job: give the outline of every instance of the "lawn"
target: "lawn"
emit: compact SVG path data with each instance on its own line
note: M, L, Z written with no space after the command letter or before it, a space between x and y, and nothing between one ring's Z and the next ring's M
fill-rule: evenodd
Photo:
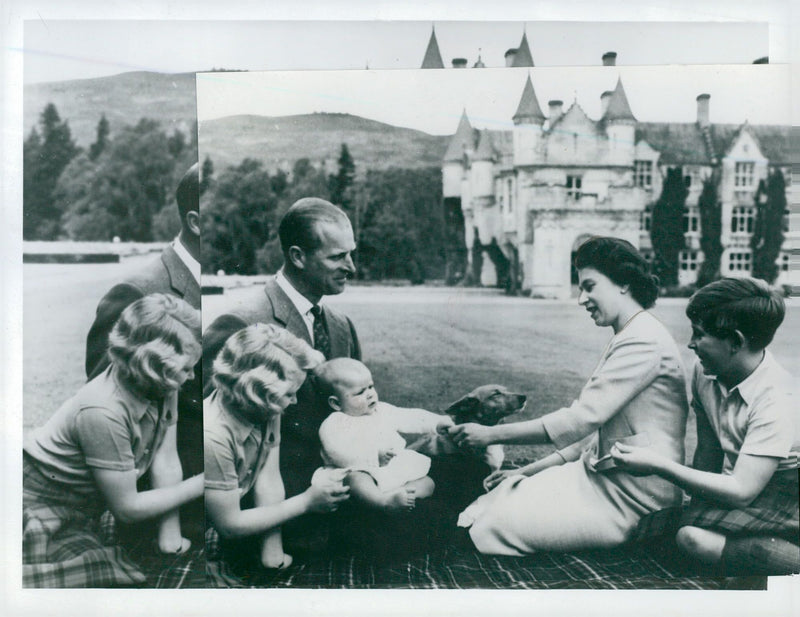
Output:
M526 409L516 419L535 417L571 402L593 369L612 331L598 328L574 301L562 302L507 297L494 290L433 287L350 287L343 295L325 299L343 310L355 321L366 362L372 370L381 399L397 404L440 410L479 384L500 383L530 396ZM25 430L40 424L82 384L85 337L99 299L111 285L127 273L138 269L147 257L124 258L120 264L86 265L24 265L23 424ZM795 298L789 304L787 319L771 349L794 375L800 374L800 306ZM676 337L688 366L693 355L685 346L690 332L683 312L686 300L662 299L654 311ZM204 321L208 324L241 290L229 289L221 296L203 297ZM521 460L540 456L547 448L508 447L508 459ZM695 445L692 426L686 442L690 453Z

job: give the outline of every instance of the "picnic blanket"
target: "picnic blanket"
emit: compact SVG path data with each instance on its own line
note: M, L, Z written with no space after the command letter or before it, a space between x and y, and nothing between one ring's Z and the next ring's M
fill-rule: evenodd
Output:
M381 563L361 555L319 556L298 560L285 570L262 570L247 572L234 572L228 564L218 559L213 530L207 537L208 573L207 587L272 588L412 589L721 589L766 589L766 576L737 579L725 578L711 571L702 571L676 553L670 543L663 540L632 543L619 549L576 553L557 553L543 552L525 557L515 557L482 555L469 546L457 544L440 551L397 562Z

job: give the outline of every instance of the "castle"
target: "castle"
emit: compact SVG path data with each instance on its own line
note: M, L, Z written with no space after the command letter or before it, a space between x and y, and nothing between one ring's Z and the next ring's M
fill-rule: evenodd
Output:
M601 119L590 119L576 100L565 110L561 100L550 100L545 116L528 75L514 117L512 131L475 130L464 111L444 157L442 170L444 206L450 218L463 219L468 270L486 286L509 280L535 297L569 298L576 278L570 266L575 249L591 235L611 235L629 240L649 260L653 259L650 231L652 205L659 197L668 168L681 167L689 192L684 217L684 243L679 258L679 284L686 285L695 282L702 259L698 202L704 179L716 171L719 178L718 193L721 209L721 276L742 276L750 273L752 260L750 245L756 214L755 197L760 181L779 169L787 181L787 204L791 204L791 171L790 126L712 124L710 120L710 95L697 95L697 114L695 123L639 123L629 105L621 79L613 90L601 93ZM796 261L800 251L800 226L797 213L787 211L784 226L785 241L778 260L779 277L775 284L798 287L800 279ZM525 34L520 47L507 53L507 66L534 66ZM422 64L443 64L433 32ZM604 54L603 65L615 65L616 53ZM454 59L454 67L467 65L460 59Z

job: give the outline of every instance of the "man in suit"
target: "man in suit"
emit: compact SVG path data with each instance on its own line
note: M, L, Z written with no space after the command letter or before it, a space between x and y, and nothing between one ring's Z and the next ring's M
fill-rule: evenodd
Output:
M122 312L128 305L142 297L154 293L167 293L181 298L199 310L201 301L200 278L199 167L196 163L184 174L176 190L176 199L181 221L181 229L176 239L162 250L160 255L143 266L141 270L108 291L98 304L95 320L87 336L85 365L86 375L90 380L105 370L110 365L107 355L108 335ZM184 384L179 393L179 412L177 430L177 444L185 478L203 472L202 390L201 363L195 366L195 377ZM204 512L202 500L196 500L182 509L182 530L195 546L201 546L204 529Z
M283 268L262 287L257 288L244 295L205 330L203 337L203 360L204 396L209 395L213 389L213 362L228 337L239 330L255 323L270 323L279 325L311 344L329 359L340 357L361 358L361 350L355 329L349 318L328 306L319 303L323 296L343 293L348 279L355 273L352 255L355 245L352 227L345 213L333 204L318 198L303 198L292 205L280 223L279 234L284 260ZM327 414L325 406L316 405L314 390L307 381L299 391L297 404L288 409L282 421L280 467L287 498L296 495L308 488L314 470L322 465L318 429ZM323 522L318 515L307 515L283 527L284 540L296 550L321 547L324 543Z

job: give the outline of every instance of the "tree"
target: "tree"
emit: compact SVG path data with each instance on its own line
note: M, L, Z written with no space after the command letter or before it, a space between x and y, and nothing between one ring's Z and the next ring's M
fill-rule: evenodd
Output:
M206 191L213 181L214 167L212 160L207 154L201 166L200 181L200 192L202 193Z
M170 154L166 134L154 120L143 119L134 127L125 127L110 141L104 154L93 163L87 155L76 160L59 182L56 204L63 212L63 225L70 238L77 240L109 240L115 236L127 241L153 241L153 218L168 204L174 209L175 176L184 172L188 165L176 171L176 161Z
M654 205L653 210L651 230L651 239L654 251L654 268L663 286L674 286L678 284L678 266L679 254L685 244L682 225L688 191L683 176L681 167L668 168L661 195Z
M775 282L779 269L776 263L784 240L783 223L787 203L786 194L785 178L780 170L775 170L769 174L766 182L760 181L755 197L756 215L753 234L750 244L753 252L752 257L752 277L760 278L771 284Z
M24 144L24 162L27 168L23 173L24 179L23 206L23 238L28 239L56 239L60 233L60 212L53 203L53 196L56 185L64 169L80 150L73 141L68 123L61 119L55 106L51 103L45 107L40 116L40 123L41 134L32 132Z
M352 201L352 195L350 189L353 184L355 177L355 164L346 144L342 142L338 162L338 174L329 176L330 198L333 203L338 205L347 212L350 213Z
M718 196L718 189L719 175L715 170L711 175L704 179L701 193L698 200L698 206L701 230L700 244L704 257L698 273L697 286L701 287L720 277L720 265L723 249L721 241L721 230L722 222L721 203Z
M95 142L90 146L89 155L89 159L94 162L105 149L108 143L109 130L109 124L105 115L103 113L97 127L97 134Z

